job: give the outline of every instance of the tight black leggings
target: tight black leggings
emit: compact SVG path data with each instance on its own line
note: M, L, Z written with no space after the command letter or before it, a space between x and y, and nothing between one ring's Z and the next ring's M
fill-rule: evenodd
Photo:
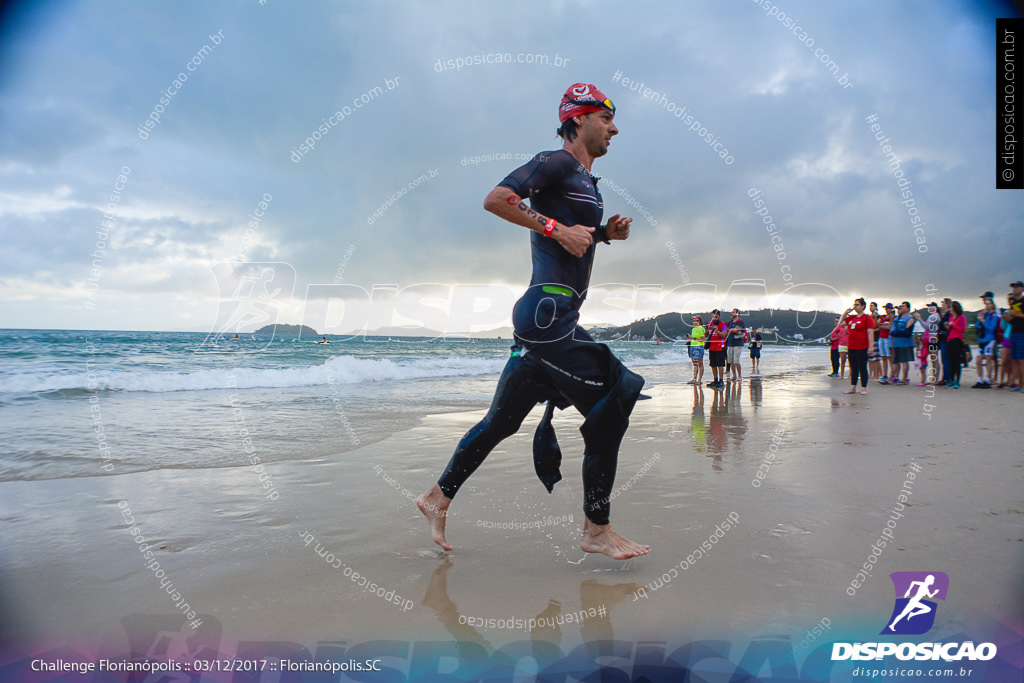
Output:
M833 374L838 374L840 369L840 353L838 349L831 349L830 353L832 369Z
M961 377L963 358L963 341L960 338L947 340L947 363L949 370L949 382L959 384Z
M851 385L856 387L859 376L862 387L866 388L868 381L868 349L848 349L848 358L850 363L851 375Z
M499 442L517 432L526 416L538 402L564 397L586 418L593 412L595 419L587 419L580 429L584 442L583 477L585 514L594 524L609 524L610 496L614 484L619 446L628 426L628 418L643 382L642 378L625 369L604 345L585 341L565 340L557 342L537 345L524 357L511 357L502 373L488 414L462 438L438 483L445 496L452 498Z

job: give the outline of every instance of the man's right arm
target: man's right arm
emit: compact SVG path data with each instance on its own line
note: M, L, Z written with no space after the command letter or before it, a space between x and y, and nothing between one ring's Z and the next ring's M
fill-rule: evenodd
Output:
M484 209L512 223L543 234L548 219L531 208L510 189L499 185L489 193L484 202ZM593 240L591 234L596 228L578 225L574 226L566 226L556 222L554 231L551 237L570 253L577 257L582 256Z

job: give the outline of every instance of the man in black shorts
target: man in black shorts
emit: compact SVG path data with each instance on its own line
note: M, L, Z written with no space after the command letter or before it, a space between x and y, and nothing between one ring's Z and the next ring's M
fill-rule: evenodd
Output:
M756 375L759 373L759 363L761 356L761 350L763 343L763 339L756 327L751 333L749 345L750 356L752 364L751 374Z
M745 342L746 331L744 322L740 317L740 311L734 308L731 312L732 318L727 324L726 351L728 364L732 381L742 381L741 355Z
M619 132L614 123L615 106L592 84L577 83L566 90L558 110L563 149L541 153L505 178L486 198L483 208L512 223L530 229L533 270L530 286L516 304L512 314L516 344L501 376L489 413L463 437L438 483L417 499L417 505L428 520L433 540L445 550L453 549L444 536L447 510L459 489L500 441L515 433L536 403L549 403L534 442L535 471L549 491L560 478L560 455L549 424L553 408L573 406L586 418L580 428L585 444L583 471L585 521L580 549L622 559L648 554L650 547L633 542L612 531L609 515L619 447L644 381L640 376L626 369L605 344L596 343L577 322L589 283L597 241L626 240L632 219L616 214L602 227L603 201L590 170L594 160L606 154L611 138Z
M714 380L706 385L711 388L724 388L725 384L726 350L727 325L721 321L720 311L716 309L712 312L712 322L707 326L707 342L709 361Z

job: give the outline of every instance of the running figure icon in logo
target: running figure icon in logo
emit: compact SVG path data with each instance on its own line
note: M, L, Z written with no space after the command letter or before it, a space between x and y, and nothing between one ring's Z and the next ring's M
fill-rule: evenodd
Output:
M890 634L915 635L926 633L933 626L936 614L937 603L929 599L934 598L944 601L948 590L949 576L942 572L895 572L890 575L893 582L897 597L889 624L880 634ZM912 622L915 617L922 617Z

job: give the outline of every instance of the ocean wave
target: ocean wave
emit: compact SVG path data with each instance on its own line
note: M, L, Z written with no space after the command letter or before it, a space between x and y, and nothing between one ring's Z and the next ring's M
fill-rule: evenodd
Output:
M320 385L332 382L343 384L486 375L501 372L505 358L412 358L399 360L385 359L366 359L343 356L330 359L319 365L276 369L240 367L232 369L200 369L188 373L150 370L55 374L23 374L4 377L2 392L9 394L30 395L54 395L58 397L73 397L98 391L168 392L213 390L231 388L283 388Z
M181 371L151 368L102 370L102 365L89 372L29 370L25 372L6 374L0 383L0 403L27 398L75 398L95 392L168 392L214 390L229 388L284 388L321 385L332 381L338 384L352 384L479 376L499 373L508 357L503 353L492 356L405 356L398 358L362 358L348 355L336 356L318 364L276 368L240 367L212 367ZM689 364L685 349L645 347L614 348L615 353L629 366Z

